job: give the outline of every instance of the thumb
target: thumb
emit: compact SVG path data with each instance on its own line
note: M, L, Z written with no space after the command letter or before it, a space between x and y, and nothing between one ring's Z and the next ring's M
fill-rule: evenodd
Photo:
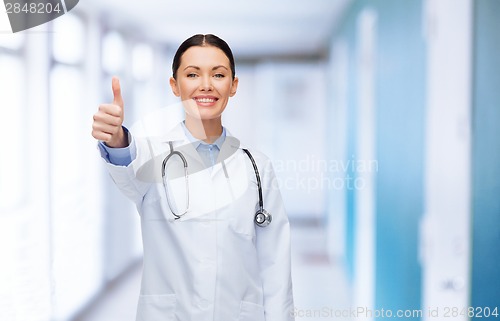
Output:
M117 105L123 108L124 106L123 99L121 95L121 89L119 79L118 77L114 76L112 79L112 88L114 97L113 102L113 104Z

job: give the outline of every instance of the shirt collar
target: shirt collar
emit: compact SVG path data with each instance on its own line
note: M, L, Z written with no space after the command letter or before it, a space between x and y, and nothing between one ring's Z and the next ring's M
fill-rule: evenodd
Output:
M226 131L225 127L222 127L222 134L216 139L214 143L210 144L207 143L194 137L185 125L185 121L184 120L181 124L186 136L191 143L192 143L195 149L197 149L201 145L205 147L211 145L215 145L220 151L221 149L226 137Z

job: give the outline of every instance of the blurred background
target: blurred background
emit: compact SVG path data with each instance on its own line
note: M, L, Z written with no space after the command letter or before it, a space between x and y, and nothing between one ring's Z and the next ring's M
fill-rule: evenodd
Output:
M296 320L378 320L390 317L410 320L500 318L500 80L500 0L389 0L231 1L85 0L69 13L46 24L18 33L0 32L0 94L2 150L0 160L0 321L134 321L142 266L139 218L132 203L122 196L107 174L91 134L92 117L100 103L112 101L111 76L119 75L125 100L126 126L131 126L142 117L177 102L168 85L174 52L183 40L196 33L215 33L228 42L235 53L240 86L225 113L223 123L236 137L267 154L273 161L292 226L293 272Z

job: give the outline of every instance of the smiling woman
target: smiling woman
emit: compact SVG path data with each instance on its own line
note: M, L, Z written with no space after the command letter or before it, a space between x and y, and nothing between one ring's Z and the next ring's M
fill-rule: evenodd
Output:
M213 35L195 35L182 43L174 57L170 82L173 93L182 100L185 111L185 120L162 138L137 138L123 126L124 104L118 79L113 77L112 86L115 100L110 104L102 104L94 116L93 135L99 142L101 154L114 181L124 194L136 203L141 218L144 253L144 269L136 320L194 320L293 321L293 305L290 250L290 227L270 160L260 152L244 148L222 124L221 118L230 98L235 95L238 85L233 56L229 47L223 40Z
M235 75L235 67L233 55L227 44L217 37L212 35L194 35L181 45L176 55L172 66L173 72L170 82L173 93L183 101L186 112L186 127L192 132L194 137L211 143L222 134L221 116L228 103L228 99L236 94L238 79ZM203 127L199 126L203 122Z

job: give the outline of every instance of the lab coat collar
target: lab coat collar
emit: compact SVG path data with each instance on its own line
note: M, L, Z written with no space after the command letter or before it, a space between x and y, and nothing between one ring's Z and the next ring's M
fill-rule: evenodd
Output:
M213 169L212 174L213 175L217 174L225 164L229 162L235 158L239 154L238 149L244 148L239 140L232 135L229 130L226 129L226 138L222 146L217 159L216 164Z
M161 138L160 141L164 143L167 143L171 141L174 142L189 143L189 141L185 134L183 129L182 127L182 123L178 123L172 130Z
M205 145L209 145L209 144L205 142L194 137L187 128L184 120L182 123L181 121L181 126L183 129L185 134L188 138L189 141L193 143L194 148L197 149L201 144ZM225 127L222 127L222 134L210 145L216 145L220 152L221 148L226 136L226 131Z
M192 159L200 163L200 165L205 166L203 161L196 150L193 144L186 135L182 126L182 122L179 122L166 136L162 137L161 142L165 144L172 142L175 147L182 146L182 152L187 154Z
M205 166L194 145L187 136L182 126L182 122L180 122L166 135L162 137L161 142L167 145L171 140L174 144L174 147L183 146L183 152L189 155L191 159L193 159L200 163L201 166ZM226 137L222 145L215 165L212 171L212 175L217 174L223 166L223 162L226 163L232 160L238 153L237 149L245 148L237 138L233 137L230 131L226 127Z

